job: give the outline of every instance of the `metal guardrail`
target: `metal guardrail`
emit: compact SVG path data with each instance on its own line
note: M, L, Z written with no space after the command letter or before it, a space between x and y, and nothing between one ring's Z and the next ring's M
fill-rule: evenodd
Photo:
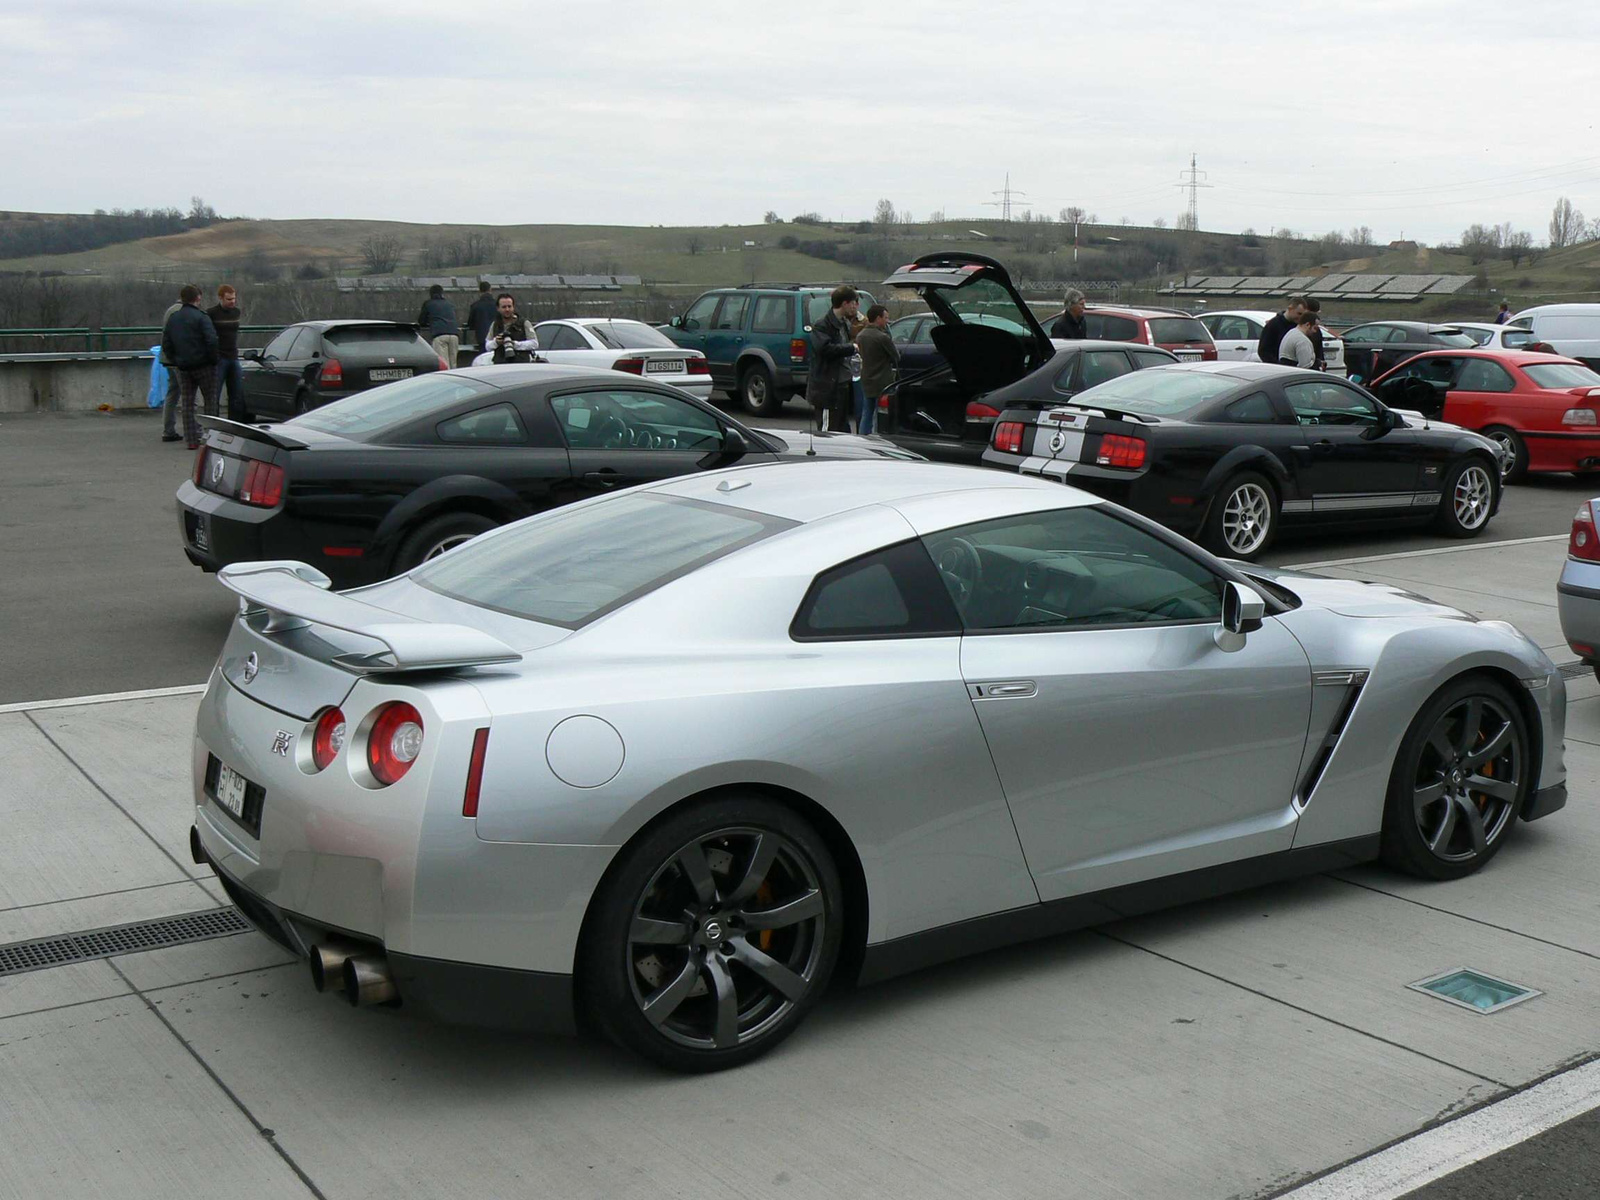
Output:
M83 338L85 351L93 350L93 338L96 331L87 327L67 328L30 328L0 329L0 337L12 336L19 337L33 337L41 339Z
M44 345L40 348L55 349L55 344L65 340L81 340L83 353L108 352L113 349L109 344L112 339L131 339L137 337L146 339L140 349L147 349L153 339L158 341L163 331L160 325L117 327L0 328L0 346L6 345L9 339L21 340L36 339ZM266 325L240 325L239 334L275 334L285 327L281 324Z

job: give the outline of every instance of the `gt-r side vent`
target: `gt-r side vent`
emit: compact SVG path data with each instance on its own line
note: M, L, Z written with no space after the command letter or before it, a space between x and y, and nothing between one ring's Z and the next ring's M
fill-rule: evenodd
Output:
M1294 802L1300 809L1309 804L1314 790L1346 726L1368 677L1366 670L1329 670L1313 672L1313 720L1319 710L1331 705L1337 706L1320 744L1314 753L1295 793Z
M135 952L157 949L248 932L251 927L232 906L216 909L4 945L0 945L0 976L10 975Z

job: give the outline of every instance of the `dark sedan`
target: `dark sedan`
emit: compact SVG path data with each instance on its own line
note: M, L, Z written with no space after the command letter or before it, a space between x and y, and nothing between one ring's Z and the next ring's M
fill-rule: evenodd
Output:
M295 559L317 566L341 588L376 581L412 567L500 524L619 488L732 464L815 458L917 458L880 440L840 434L755 431L679 390L621 372L530 363L433 373L373 390L274 426L254 426L208 417L193 476L177 492L180 532L189 561L209 571L240 560Z
M1473 338L1454 326L1413 321L1382 321L1355 326L1343 332L1344 358L1349 377L1353 382L1368 383L1416 354L1439 349L1468 349L1476 344Z
M275 420L288 418L377 386L449 368L411 324L373 320L317 320L287 326L260 351L245 351L241 368L244 403L248 420Z
M1485 530L1501 499L1499 454L1495 444L1478 434L1390 409L1366 391L1327 374L1273 365L1230 362L1182 364L1156 368L1111 381L1047 411L1009 410L1001 415L985 463L1064 481L1125 505L1234 558L1252 559L1267 549L1281 526L1433 523L1447 536L1473 537Z

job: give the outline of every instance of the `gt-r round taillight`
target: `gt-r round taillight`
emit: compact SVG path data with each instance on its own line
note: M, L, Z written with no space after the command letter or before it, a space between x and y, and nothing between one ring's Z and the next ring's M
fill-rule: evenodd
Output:
M313 730L312 747L312 765L317 772L331 765L345 745L347 728L346 719L340 708L334 707L323 710L317 719Z
M367 739L367 762L373 777L382 785L392 785L404 776L420 753L424 732L421 716L411 704L391 701L378 711Z

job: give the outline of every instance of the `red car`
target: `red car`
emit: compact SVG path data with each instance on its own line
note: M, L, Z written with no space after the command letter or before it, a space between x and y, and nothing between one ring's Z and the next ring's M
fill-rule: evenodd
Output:
M1169 309L1143 309L1092 305L1086 307L1084 317L1088 338L1157 346L1172 353L1181 361L1215 361L1218 357L1216 344L1204 324L1188 313ZM1061 313L1057 312L1040 321L1048 333Z
M1528 472L1573 472L1600 468L1600 375L1573 359L1547 353L1477 349L1447 349L1418 354L1378 378L1371 388L1394 407L1422 408L1427 414L1481 433L1499 443L1503 450L1503 480L1511 483ZM1436 404L1429 408L1416 380L1433 388Z

